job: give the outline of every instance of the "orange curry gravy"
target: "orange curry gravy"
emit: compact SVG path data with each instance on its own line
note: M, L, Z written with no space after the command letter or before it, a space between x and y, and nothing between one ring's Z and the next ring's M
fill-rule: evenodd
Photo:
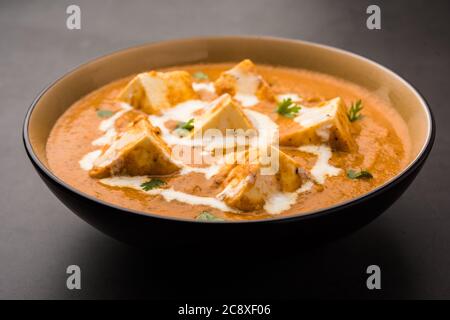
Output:
M329 164L341 169L340 175L327 177L324 184L315 184L310 191L298 195L296 203L275 217L297 214L331 206L366 193L393 177L406 166L409 159L409 137L406 125L393 107L376 95L356 85L330 76L309 71L259 65L257 69L260 74L270 85L275 94L296 93L304 99L302 104L313 105L318 101L341 97L348 107L352 102L361 99L363 103L362 118L351 123L351 130L359 149L357 153L333 152ZM219 218L229 220L256 219L273 217L262 210L240 214L229 213L203 205L193 205L176 201L166 201L161 195L149 195L136 189L112 187L101 184L98 179L91 178L88 173L80 167L79 161L88 153L99 148L91 142L104 134L99 129L99 125L104 119L99 117L97 113L98 109L117 111L117 107L112 101L131 78L116 81L93 92L76 102L60 117L52 130L47 143L47 156L50 168L61 179L75 188L89 195L125 208L172 217L194 218L205 209ZM190 173L186 175L176 175L163 179L174 189L197 196L214 197L224 188L215 182L215 178L207 179L200 173ZM220 73L232 67L233 64L210 64L177 67L169 70L185 70L192 74L200 71L208 75L209 81L213 81L219 77ZM277 106L276 102L262 101L251 108L267 115L280 126L280 132L282 135L284 118L275 112ZM317 158L314 154L303 152L296 148L280 148L306 168L311 169ZM368 170L373 175L373 179L350 179L345 172L351 168Z

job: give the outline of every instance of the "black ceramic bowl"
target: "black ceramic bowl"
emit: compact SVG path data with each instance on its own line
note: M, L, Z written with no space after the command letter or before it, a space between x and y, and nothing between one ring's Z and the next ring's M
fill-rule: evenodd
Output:
M53 193L76 214L101 231L117 239L133 244L156 246L209 243L230 245L234 242L246 246L262 243L278 244L287 241L306 245L348 233L368 223L383 212L401 195L414 179L424 163L432 147L435 129L431 112L425 101L412 86L396 74L376 63L354 54L326 46L294 40L260 37L211 37L170 41L145 45L117 52L94 60L71 71L44 90L31 105L24 122L23 137L27 153L36 170ZM411 160L408 166L395 177L369 193L350 201L317 211L304 214L267 220L211 223L169 218L158 215L139 212L101 201L71 187L52 173L48 166L45 151L47 138L55 122L70 105L88 93L116 79L151 69L186 64L237 61L248 58L258 63L308 69L333 75L358 84L371 91L382 90L405 121L409 129L412 143Z

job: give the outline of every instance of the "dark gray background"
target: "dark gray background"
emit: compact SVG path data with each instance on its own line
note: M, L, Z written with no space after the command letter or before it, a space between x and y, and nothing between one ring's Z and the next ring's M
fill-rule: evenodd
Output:
M449 173L450 140L449 69L450 37L449 22L450 6L448 1L296 1L292 0L236 1L187 0L181 1L0 1L0 131L1 135L0 196L0 298L205 298L287 298L310 297L348 298L450 298L450 190ZM40 180L26 157L21 138L22 122L26 111L33 99L47 84L79 64L109 52L145 42L198 35L216 35L221 34L253 34L279 36L314 41L342 48L368 57L392 69L413 83L430 103L437 121L437 139L429 160L414 183L395 205L376 221L351 236L323 247L269 257L252 257L250 242L248 258L227 257L222 259L192 258L156 254L128 247L105 236L76 217L55 198ZM82 291L70 291L65 288L65 269L70 263L82 267ZM365 288L366 266L377 263L382 269L382 290L376 293ZM370 31L365 28L366 7L374 2L382 8L382 31ZM70 31L65 28L66 8L68 4L80 4L82 13L82 30Z

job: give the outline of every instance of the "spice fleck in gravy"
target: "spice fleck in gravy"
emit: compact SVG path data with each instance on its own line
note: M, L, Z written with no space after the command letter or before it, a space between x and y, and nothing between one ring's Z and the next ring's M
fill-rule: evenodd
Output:
M72 105L58 120L49 137L46 148L49 165L54 174L73 187L101 200L126 208L166 216L208 221L258 219L294 215L332 206L367 193L396 175L404 168L409 160L410 141L406 125L387 100L357 85L328 75L302 70L262 65L255 66L249 59L236 64L209 64L184 66L142 73L133 77L117 80L87 95ZM231 147L215 146L216 140L205 140L205 134L210 128L219 133L231 133ZM192 156L186 160L182 156L195 149L200 158L224 154L205 163L192 163ZM267 174L263 173L267 166L262 156L265 152L277 162L277 171ZM240 144L234 140L240 131L250 132ZM257 156L251 163L251 153Z

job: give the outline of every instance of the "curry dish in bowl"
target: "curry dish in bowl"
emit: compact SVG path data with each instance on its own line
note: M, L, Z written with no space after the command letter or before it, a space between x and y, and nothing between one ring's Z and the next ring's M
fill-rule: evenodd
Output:
M121 207L162 216L205 221L237 221L291 216L331 207L368 193L396 176L411 162L411 142L407 124L394 107L380 94L338 77L305 69L255 63L249 59L227 63L191 64L145 71L107 84L76 101L59 117L47 140L46 153L49 169L62 181L90 196Z

